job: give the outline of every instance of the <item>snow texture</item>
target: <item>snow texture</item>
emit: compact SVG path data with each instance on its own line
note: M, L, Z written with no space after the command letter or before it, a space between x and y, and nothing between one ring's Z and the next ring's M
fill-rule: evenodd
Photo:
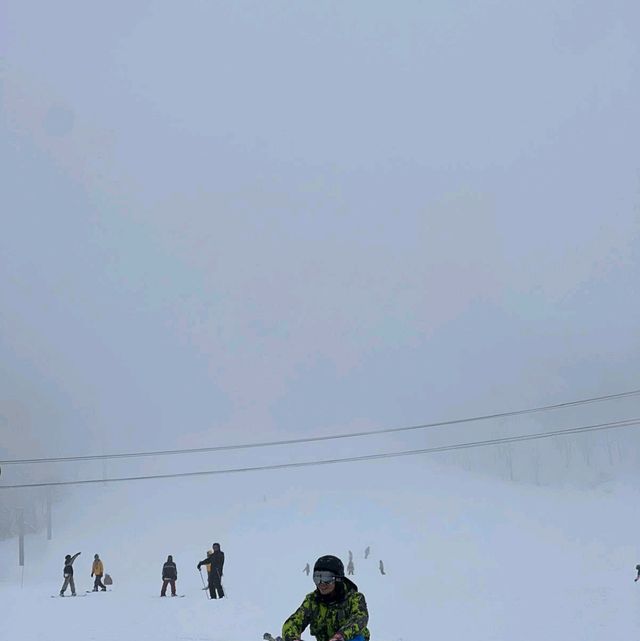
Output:
M638 490L626 483L584 490L509 484L417 460L283 472L237 477L144 482L76 488L55 506L53 541L47 542L45 532L26 537L24 574L17 565L17 540L0 542L2 625L2 640L39 641L63 638L67 641L259 641L266 631L278 635L283 622L314 586L302 568L322 554L334 553L346 560L348 549L354 550L355 580L368 600L373 641L422 641L426 639L473 639L477 641L597 641L638 638L640 631L640 582L634 584L635 564L640 562ZM78 594L92 588L89 564L97 551L114 580L111 592L91 594L86 599L51 599L61 589L64 554L82 551L74 566ZM226 556L224 583L229 598L207 601L196 565L214 541L219 541ZM161 566L170 553L178 565L178 591L185 599L159 598ZM386 575L378 573L379 561L384 560ZM365 561L364 550L369 544L372 553Z

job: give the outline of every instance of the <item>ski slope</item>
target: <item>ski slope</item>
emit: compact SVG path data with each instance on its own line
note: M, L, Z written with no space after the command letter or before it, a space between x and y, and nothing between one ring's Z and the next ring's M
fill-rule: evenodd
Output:
M17 539L0 542L0 599L3 611L0 639L19 641L260 641L264 632L279 633L282 623L314 586L302 569L322 554L335 553L346 562L349 548L354 554L356 582L368 601L373 641L469 640L480 641L612 641L637 638L640 631L640 582L633 583L635 563L640 563L640 514L637 487L623 483L592 489L563 489L510 484L439 465L432 459L417 459L219 477L77 487L55 506L53 541L41 533L26 537L24 574L17 564ZM60 591L64 554L82 551L74 566L78 595L92 588L90 570L93 553L99 553L114 580L113 591L76 598L50 598ZM207 601L196 565L215 539L226 554L224 581L228 599ZM183 599L160 598L160 571L167 554L172 554L178 566L178 593L187 595ZM378 573L378 560L383 559L387 575ZM371 556L365 562L362 550L369 544Z

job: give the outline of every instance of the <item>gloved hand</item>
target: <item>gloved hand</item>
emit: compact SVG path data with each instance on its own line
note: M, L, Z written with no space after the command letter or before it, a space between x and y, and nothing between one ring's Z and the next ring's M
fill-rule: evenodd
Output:
M91 575L90 575L92 579L94 576L94 575L92 572Z
M200 570L201 566L201 563L198 563L197 565L197 569Z
M329 641L344 641L344 638L342 634L338 632L334 636L329 639Z

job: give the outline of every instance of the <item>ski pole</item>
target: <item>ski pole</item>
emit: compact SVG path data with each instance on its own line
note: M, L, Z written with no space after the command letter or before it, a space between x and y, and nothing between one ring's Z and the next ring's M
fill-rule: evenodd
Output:
M204 587L202 588L206 590L206 596L208 600L211 598L209 593L208 590L208 586L205 585L204 579L202 575L202 571L200 567L199 572Z

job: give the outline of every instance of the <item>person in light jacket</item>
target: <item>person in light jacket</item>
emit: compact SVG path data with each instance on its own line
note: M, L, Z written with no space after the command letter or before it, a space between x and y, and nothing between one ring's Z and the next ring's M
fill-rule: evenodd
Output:
M300 641L303 631L309 626L311 635L316 637L316 641L370 641L370 633L367 627L369 616L365 598L354 582L346 578L342 561L333 555L319 557L314 566L313 579L316 589L305 597L301 605L285 622L282 629L282 640L287 641Z
M95 577L93 591L96 592L100 589L103 591L106 591L106 586L102 583L102 578L104 574L104 569L102 561L99 557L99 555L95 553L93 562L92 567L91 577Z

